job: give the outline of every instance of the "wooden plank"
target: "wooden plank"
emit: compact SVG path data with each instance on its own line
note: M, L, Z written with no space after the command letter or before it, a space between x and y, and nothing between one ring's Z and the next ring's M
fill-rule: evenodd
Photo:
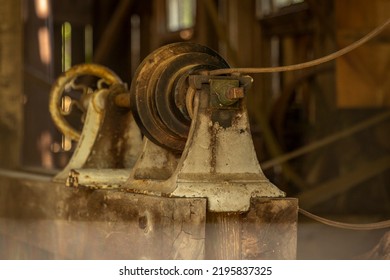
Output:
M208 12L207 7L207 3L203 0L197 1L196 10L196 19L194 34L194 38L193 38L195 42L200 44L205 45L213 49L218 50L219 48L219 39L217 35L216 37L217 32L216 27L213 23L213 20Z
M389 50L390 30L386 29L383 33L353 52L344 56L336 61L337 105L342 108L379 107L390 106L390 81L387 76L389 69L390 54ZM340 1L335 1L336 21L336 35L338 48L345 47L360 38L390 17L390 0L374 0L369 2L362 0L342 0Z
M204 259L204 251L206 203L205 199L167 198L147 196L116 191L79 189L67 188L60 184L40 180L9 177L1 175L0 183L0 258L17 258L34 259L38 258L69 259ZM13 247L6 244L14 244L19 250L15 251Z
M296 35L307 34L313 30L312 22L310 22L311 17L310 10L308 4L304 2L285 7L278 11L274 12L270 15L267 15L261 18L261 24L263 25L264 31L267 36L273 36Z
M234 260L241 259L241 219L240 214L234 213L207 213L207 220L206 233L207 237L206 242L206 259L213 259Z
M17 168L20 164L20 153L22 138L23 108L22 77L22 30L21 7L21 1L5 0L0 0L0 105L0 167Z
M54 127L48 109L48 99L52 81L58 75L53 71L59 66L59 74L61 71L61 30L57 31L52 29L52 23L43 15L38 16L35 7L35 1L23 1L24 16L23 33L23 41L28 43L24 44L23 51L23 63L24 71L23 84L24 104L23 111L24 117L22 147L22 166L28 166L46 168L54 168L59 161L55 162L54 157L55 156L59 159L61 153L53 154L50 145L55 142L60 143L61 139L60 135ZM63 160L65 155L61 154ZM45 40L49 40L49 45Z
M328 200L333 197L339 195L348 191L354 187L367 180L383 172L384 172L390 168L390 156L385 156L378 159L361 164L354 170L346 174L340 176L334 179L332 179L318 186L304 192L298 195L301 207L305 209L309 209L323 202Z
M207 219L206 242L206 258L211 259L295 259L297 251L297 228L298 206L298 200L293 198L280 198L276 199L268 198L252 198L250 209L247 213L207 213Z
M65 22L69 22L75 25L84 26L88 24L91 24L93 20L92 13L91 13L93 5L96 1L92 0L85 0L81 1L75 0L57 0L51 2L51 6L53 15L53 20L57 23L61 24Z
M95 51L93 60L97 63L105 63L109 58L113 48L123 34L121 32L123 27L126 23L131 14L131 10L135 1L133 0L122 0L118 2L118 3L113 13L100 37Z
M242 259L295 259L297 251L297 228L298 206L298 200L293 198L282 198L278 199L264 198L252 198L250 211L242 216L242 233L241 237L242 241L241 248Z
M249 212L243 213L207 213L207 227L206 224L206 199L154 197L111 190L95 190L67 188L62 185L48 181L49 177L35 176L20 180L21 174L14 172L7 176L0 172L0 258L5 259L165 259L294 259L296 254L297 218L297 199L287 199L253 198Z

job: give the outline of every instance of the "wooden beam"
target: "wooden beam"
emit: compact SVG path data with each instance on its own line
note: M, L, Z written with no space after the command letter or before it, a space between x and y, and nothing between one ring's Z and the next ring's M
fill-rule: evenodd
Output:
M250 260L260 259L287 260L296 259L297 249L297 228L298 206L298 200L293 198L281 198L277 199L267 198L253 198L251 202L250 212L244 214L242 218L241 251L241 258Z
M255 259L295 259L297 251L297 230L298 200L293 198L281 198L277 199L267 198L252 198L250 209L247 213L207 213L206 242L206 259L240 259L244 260Z
M130 12L134 3L134 0L122 0L118 3L117 7L111 17L109 22L102 35L96 48L93 60L96 63L104 63L113 47L119 38L121 34L120 35L121 28L130 17Z
M32 177L12 172L9 176L3 176L8 172L3 172L0 176L0 259L38 259L42 258L49 259L204 259L206 200L194 198L164 198L127 193L119 191L94 190L71 188L61 185L36 176ZM30 178L21 180L20 176Z
M252 198L250 210L244 213L214 213L206 212L207 207L205 198L175 198L148 196L113 190L93 190L81 188L68 188L61 184L51 182L48 176L29 175L24 173L0 170L0 259L165 259L292 259L296 258L298 204L296 199L284 198L273 199L267 198Z
M206 247L206 255L208 259L215 259L234 260L241 259L241 227L240 214L234 213L208 213L207 218L207 223L206 230L207 234Z
M264 16L260 21L263 26L264 31L265 35L270 36L298 35L313 32L313 28L312 24L307 24L311 18L311 14L307 3L300 3L289 6L283 8L277 12L272 13L271 15Z
M390 67L390 55L389 48L390 32L388 27L378 36L354 51L336 60L336 67L337 105L340 108L378 108L390 106L390 85L388 74ZM363 0L341 0L334 1L335 9L335 25L338 48L342 48L352 43L387 20L390 16L390 1L378 0L367 1Z
M20 154L22 138L23 108L23 96L22 87L23 83L22 74L22 29L21 4L21 0L0 0L0 105L0 167L17 168L20 164Z
M385 156L381 158L373 161L369 161L361 165L354 170L346 174L336 178L328 181L318 186L306 191L301 193L298 197L301 207L305 209L309 209L333 197L346 192L356 186L360 183L373 177L389 169L390 167L390 156Z

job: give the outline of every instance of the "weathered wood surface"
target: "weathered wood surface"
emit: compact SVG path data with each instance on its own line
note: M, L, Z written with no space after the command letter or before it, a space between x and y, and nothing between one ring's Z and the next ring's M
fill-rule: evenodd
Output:
M204 228L206 203L206 199L168 198L155 197L125 193L120 191L75 189L67 188L62 185L35 179L22 179L0 176L0 258L4 259L203 259L205 234Z
M236 213L207 213L206 237L207 235L206 244L206 255L207 259L225 259L236 260L241 259L241 215Z
M390 106L390 79L388 79L390 53L389 46L390 31L388 27L380 35L354 51L336 60L337 105L342 108L354 108L381 107ZM338 48L342 48L361 38L364 35L387 20L390 16L390 1L386 0L373 0L369 1L361 0L339 0L335 2L335 18L336 36Z
M22 140L23 109L22 74L22 20L20 16L21 12L21 0L0 0L0 105L0 167L15 168L19 166L21 144Z
M298 208L298 200L294 198L283 198L277 199L257 198L252 200L250 211L243 216L242 225L242 259L295 259L297 252L297 230Z
M240 214L232 213L207 213L206 240L206 258L211 259L295 259L297 252L297 230L298 200L293 198L280 198L276 199L264 198L252 198L251 204L249 212Z
M298 207L296 199L279 199L253 198L248 213L206 213L206 199L190 198L172 198L148 196L123 192L119 190L92 190L80 188L68 188L61 184L50 182L49 177L25 175L23 180L18 173L7 172L8 176L0 171L0 259L292 259L296 258L297 232L297 211Z

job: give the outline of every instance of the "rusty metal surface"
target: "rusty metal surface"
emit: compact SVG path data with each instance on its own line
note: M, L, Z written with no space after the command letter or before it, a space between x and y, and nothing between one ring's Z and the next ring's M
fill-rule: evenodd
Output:
M87 169L72 169L69 173L68 177L66 181L66 186L71 187L75 187L84 186L90 188L108 189L117 188L121 186L127 179L129 177L130 171L129 169Z
M130 97L129 93L122 93L115 96L114 103L119 107L126 108L130 108Z
M214 77L197 77L202 83L197 83L195 76L192 84L201 88L195 98L196 108L193 121L193 128L189 135L189 142L182 156L181 162L177 169L176 178L176 187L171 196L200 197L208 197L208 210L217 212L248 211L251 197L284 197L284 193L271 183L264 175L259 165L254 149L250 131L249 122L244 100L243 98L232 104L216 107L211 103L213 95L211 91ZM220 79L237 79L239 87L248 88L251 81L251 77L229 77ZM225 92L229 92L229 87L226 87ZM205 79L210 82L204 83Z
M249 210L251 197L284 197L285 195L265 177L259 165L254 149L250 131L248 117L244 100L239 98L233 102L223 104L215 91L224 96L233 88L248 89L252 81L251 77L217 77L201 75L196 75L189 78L190 86L195 89L193 102L194 108L191 126L185 148L179 160L175 157L175 153L146 139L142 153L129 179L123 187L131 192L163 196L180 197L206 197L208 201L208 210L214 212L244 212ZM159 170L167 166L175 166L170 172L163 177L159 176ZM215 81L222 86L212 87ZM164 159L160 157L165 153Z
M68 178L69 172L74 169L78 169L83 179L83 169L99 169L109 177L103 178L98 176L99 180L94 180L96 186L107 186L107 181L118 182L114 173L105 172L106 169L131 169L135 163L142 145L142 137L129 109L129 94L126 86L111 70L99 65L85 64L73 67L58 78L51 93L50 108L54 121L65 135L75 140L79 139L77 146L67 166L58 174L54 177L54 181L65 182ZM69 124L64 117L64 113L60 106L62 97L69 89L82 91L82 95L79 100L70 101L85 111L84 125L80 137L78 131ZM77 80L81 77L87 77L87 80Z
M192 74L207 70L229 67L227 63L216 53L210 49L200 45L189 43L177 43L165 46L158 49L149 55L141 64L137 70L130 89L132 111L136 121L142 131L151 141L168 149L178 152L183 151L186 142L190 124L190 119L186 111L186 101L185 96L188 86L187 77Z
M237 102L239 100L231 98L230 99L229 93L230 95L230 90L231 90L238 87L239 85L239 81L237 80L212 79L211 79L210 82L211 94L215 94L217 97L216 104L213 105L216 106L228 106L233 104Z

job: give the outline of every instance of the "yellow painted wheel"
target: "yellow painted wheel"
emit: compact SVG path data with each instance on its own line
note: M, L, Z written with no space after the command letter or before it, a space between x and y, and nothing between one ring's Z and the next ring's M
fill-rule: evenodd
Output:
M58 129L66 136L77 142L80 138L81 131L71 125L67 118L75 107L85 115L88 105L90 97L97 91L103 88L107 88L114 84L122 83L121 79L111 70L103 66L95 64L81 64L72 67L57 78L51 90L49 100L49 110L53 120ZM79 99L74 99L75 95L78 95Z

